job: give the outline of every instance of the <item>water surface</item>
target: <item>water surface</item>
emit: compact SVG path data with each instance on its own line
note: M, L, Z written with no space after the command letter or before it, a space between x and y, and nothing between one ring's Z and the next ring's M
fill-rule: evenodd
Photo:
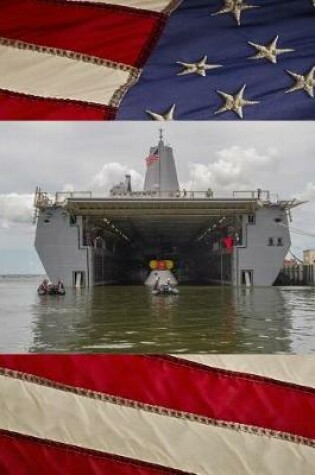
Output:
M201 353L315 353L315 287L279 287L244 289L235 289L228 287L180 287L180 296L154 297L145 286L109 287L99 287L92 289L68 289L66 296L49 296L39 297L36 292L38 278L0 278L0 352L91 352L148 353Z

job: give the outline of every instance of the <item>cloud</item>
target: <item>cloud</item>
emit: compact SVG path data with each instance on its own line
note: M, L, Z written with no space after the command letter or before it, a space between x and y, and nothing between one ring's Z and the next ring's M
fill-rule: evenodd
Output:
M308 182L305 187L303 191L297 195L297 198L302 201L315 201L315 184L311 182Z
M278 151L274 148L270 148L263 154L259 153L254 147L242 148L238 146L231 146L231 147L220 150L215 153L215 159L211 162L207 164L195 163L190 165L189 169L190 181L184 185L189 188L197 190L204 190L210 187L219 190L245 189L249 187L257 186L257 174L262 173L267 169L269 174L272 169L276 169L278 165Z
M65 183L67 184L64 184L61 191L75 191L75 187L74 185L70 183Z
M118 183L123 182L126 174L130 174L131 178L132 186L133 190L137 190L142 189L144 180L142 175L133 169L129 169L126 165L123 165L117 162L112 162L105 164L102 168L92 179L89 186L94 190L98 191L102 190L103 192L108 193L112 186Z
M8 229L18 224L31 224L32 220L33 212L33 202L34 198L32 194L25 194L9 193L7 194L0 194L0 226L4 229Z
M19 225L23 225L24 229L26 224L31 225L34 212L33 204L34 196L31 194L5 193L0 195L0 227L3 230L8 230ZM91 180L88 188L98 192L101 190L106 194L113 185L124 180L125 174L131 174L133 189L141 189L143 186L143 176L135 170L116 162L105 164L102 168ZM63 185L63 191L73 191L75 188L73 184L68 183Z

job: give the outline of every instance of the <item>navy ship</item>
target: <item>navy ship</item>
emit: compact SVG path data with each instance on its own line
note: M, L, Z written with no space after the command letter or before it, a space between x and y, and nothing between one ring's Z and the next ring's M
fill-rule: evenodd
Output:
M226 197L217 197L214 190L195 191L183 189L179 185L172 146L165 144L161 130L157 145L151 148L146 161L146 173L143 191L133 191L130 175L126 175L125 180L112 188L108 196L94 196L92 192L57 192L54 196L37 187L35 194L35 218L37 225L35 243L36 250L50 280L55 281L61 278L65 286L90 287L98 285L121 284L144 284L155 266L162 270L167 263L171 263L173 277L180 283L205 285L224 284L235 286L270 286L275 282L291 244L289 226L291 219L291 209L302 203L295 200L282 200L265 190L235 191Z

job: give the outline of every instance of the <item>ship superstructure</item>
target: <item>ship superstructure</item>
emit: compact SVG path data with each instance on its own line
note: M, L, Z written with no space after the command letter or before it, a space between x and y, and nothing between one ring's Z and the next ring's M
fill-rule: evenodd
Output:
M174 274L179 283L203 284L256 285L268 286L274 283L291 244L289 230L290 210L301 203L294 200L282 200L265 190L236 191L229 197L216 197L212 189L201 191L188 191L179 187L172 147L165 144L161 133L158 145L151 148L146 161L147 169L143 191L133 191L130 175L122 182L112 188L109 197L95 196L90 192L57 192L54 197L37 188L35 196L36 219L37 223L35 246L49 278L53 281L61 278L66 286L89 286L111 284L129 284L144 283L150 271L149 262L162 260L172 261Z

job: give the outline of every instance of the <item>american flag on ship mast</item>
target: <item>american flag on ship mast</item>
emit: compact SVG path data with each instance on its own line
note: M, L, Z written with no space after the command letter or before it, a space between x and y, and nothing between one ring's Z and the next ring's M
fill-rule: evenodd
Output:
M156 149L146 157L145 162L146 160L146 166L148 167L157 162L160 160L159 152L159 148L157 146Z

